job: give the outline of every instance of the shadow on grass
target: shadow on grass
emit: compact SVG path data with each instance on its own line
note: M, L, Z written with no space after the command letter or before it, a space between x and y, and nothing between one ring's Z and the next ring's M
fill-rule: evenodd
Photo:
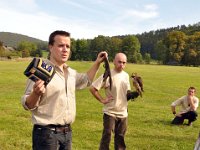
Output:
M186 127L184 126L191 127L187 124L189 123L184 122L184 123L179 125L171 124L171 120L159 120L159 124L160 123L167 126L173 126ZM192 126L193 126L193 125L192 124Z

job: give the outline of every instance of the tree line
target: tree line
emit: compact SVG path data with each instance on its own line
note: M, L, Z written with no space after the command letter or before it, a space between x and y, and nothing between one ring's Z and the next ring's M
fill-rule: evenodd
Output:
M156 31L145 32L141 34L133 35L115 36L111 37L100 35L92 39L78 39L76 40L72 38L71 47L72 54L70 60L91 61L95 60L96 56L99 52L103 50L107 51L109 56L109 60L113 60L114 56L117 52L124 52L127 56L128 62L133 63L149 63L153 60L158 62L162 64L185 65L200 66L200 23L195 24L187 26L183 25L171 28L165 29L156 30ZM21 41L16 48L15 55L19 55L21 57L31 57L29 56L38 57L42 57L42 50L48 50L47 43L34 43L26 41ZM0 56L3 56L2 42L0 42Z
M123 38L113 37L106 37L101 35L91 40L87 39L80 39L74 40L76 39L71 39L71 52L72 50L71 60L76 60L83 61L81 60L88 61L92 61L96 59L98 53L103 50L107 51L109 55L109 59L112 60L116 52L121 52L125 53L128 57L128 62L135 63L142 63L143 59L143 58L140 52L140 43L137 37L133 35L129 35ZM42 57L42 50L47 50L47 42L45 46L43 45L39 45L38 43L34 43L27 41L21 41L17 46L15 51L10 52L3 48L3 44L1 41L0 48L0 56L18 56L23 58L26 57ZM146 55L146 61L148 56L149 55ZM150 61L150 55L148 60Z
M43 50L47 50L47 44L41 43L35 43L27 41L22 41L18 44L16 48L8 47L9 46L4 46L3 42L0 41L0 57L8 57L6 58L20 57L24 58L25 57L41 57L43 56L42 51Z
M156 48L158 59L159 60L163 62L165 64L178 64L190 66L190 65L195 66L199 66L200 64L200 32L195 32L195 33L191 35L187 35L183 32L179 31L173 31L169 33L168 33L166 37L162 40L158 41L157 45L156 43Z

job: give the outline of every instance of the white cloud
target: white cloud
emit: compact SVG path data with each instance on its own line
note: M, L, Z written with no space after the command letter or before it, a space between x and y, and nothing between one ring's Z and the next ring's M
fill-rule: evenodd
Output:
M94 35L98 35L101 31L96 29L94 24L92 24L86 20L69 20L64 18L60 18L55 16L51 16L43 12L39 12L34 14L27 14L15 11L0 9L0 18L4 18L5 19L1 22L0 27L1 31L8 32L18 33L37 38L47 41L48 39L49 34L55 30L65 30L70 32L73 38L93 38Z
M43 6L36 2L36 0L8 0L6 1L0 1L0 16L1 20L0 27L0 31L19 33L47 41L49 34L55 30L65 30L71 33L72 37L76 39L79 38L91 39L100 35L109 36L141 33L147 31L154 30L166 27L171 27L173 23L178 25L177 21L178 22L187 22L180 20L185 18L178 17L178 19L174 20L166 20L165 16L160 17L160 15L164 15L160 5L154 3L141 5L132 4L132 1L128 1L124 2L117 0L100 0L96 1L90 0L84 0L79 2L71 0L66 0L52 1L46 0L45 3L56 2L55 6L48 5L50 7ZM55 8L54 11L50 11L51 7ZM57 16L57 12L64 17ZM128 7L126 2L130 3ZM70 9L68 12L68 7ZM172 19L173 17L169 18Z
M145 5L143 8L131 9L125 10L125 11L120 13L122 14L117 16L115 20L114 19L115 24L124 25L122 26L128 27L132 26L132 29L134 26L134 28L138 26L139 29L139 25L141 29L140 23L145 22L147 22L153 19L154 19L158 18L159 14L159 12L157 10L157 5L153 4L149 5Z
M145 15L147 19L151 19L158 18L160 13L158 9L159 7L155 4L147 4L149 5L145 5L144 8L145 12L144 10L144 17Z
M143 20L157 17L158 15L159 14L155 11L145 11L131 10L127 10L129 11L125 12L126 17L129 19L134 18L139 20Z
M1 22L0 27L1 30L7 32L11 32L18 33L30 36L37 38L39 38L43 40L47 40L48 38L48 36L47 36L52 28L60 26L58 19L58 18L50 16L44 13L37 13L33 15L14 11L9 11L1 9L0 10L0 18L4 17L5 18L4 21ZM5 17L6 15L6 19Z
M73 38L93 38L99 35L111 36L116 35L121 35L131 33L135 33L139 32L139 27L137 24L142 21L157 17L157 6L153 4L144 6L141 12L141 8L134 10L130 10L125 8L121 9L119 3L111 9L107 10L110 14L107 14L108 12L99 10L93 7L98 1L98 6L102 6L104 9L111 6L110 2L100 0L95 2L88 0L78 3L71 0L60 0L61 2L66 3L68 7L72 6L83 11L81 12L86 12L95 18L88 17L76 19L68 13L64 18L58 17L53 15L49 15L45 10L40 8L34 0L15 0L16 5L12 5L14 0L6 0L7 3L0 1L0 18L4 18L0 25L1 32L2 31L19 33L44 40L48 40L48 37L51 32L55 30L65 30L70 32ZM122 13L119 15L113 14L117 11L115 10L121 10L116 13ZM90 6L85 5L85 2L89 2ZM100 19L97 17L101 17Z
M30 12L34 11L38 9L38 7L35 1L36 0L3 0L5 1L0 1L0 8L13 11L13 10L17 10L23 12Z
M144 7L146 10L150 10L155 11L159 8L158 7L156 4L147 4L149 5L145 5Z
M62 0L60 1L66 4L68 4L77 8L84 9L88 8L83 5L72 0Z

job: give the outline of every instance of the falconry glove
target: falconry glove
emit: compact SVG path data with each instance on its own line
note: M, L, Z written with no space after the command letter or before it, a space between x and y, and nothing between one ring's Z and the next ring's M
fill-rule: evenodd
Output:
M133 100L139 96L139 94L141 98L142 96L142 92L144 92L143 87L143 81L141 77L136 74L138 73L134 73L134 75L132 72L131 80L132 78L133 87L134 87L136 91L132 91L128 90L127 93L127 100L130 101L128 100Z
M132 100L133 100L139 96L139 93L135 91L132 91L128 90L127 93L127 101Z

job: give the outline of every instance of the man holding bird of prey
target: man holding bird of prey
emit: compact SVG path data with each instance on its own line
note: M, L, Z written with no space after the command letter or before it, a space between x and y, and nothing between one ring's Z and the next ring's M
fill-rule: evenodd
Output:
M115 149L126 149L125 141L124 139L127 128L127 121L128 113L127 108L128 104L128 100L133 99L139 96L139 93L135 91L136 92L131 92L131 90L128 73L125 72L124 69L126 65L127 59L126 55L123 53L117 53L115 56L113 63L114 63L114 69L110 70L108 62L108 61L103 60L105 61L105 73L99 77L96 81L93 82L90 88L90 90L94 97L99 101L104 104L103 113L103 131L99 149L102 150L109 150L109 146L111 138L111 134L113 130L114 133L114 143ZM100 94L99 90L103 88L104 90L105 88L105 93L106 97L104 97ZM126 93L131 93L131 97L129 94L129 99Z

